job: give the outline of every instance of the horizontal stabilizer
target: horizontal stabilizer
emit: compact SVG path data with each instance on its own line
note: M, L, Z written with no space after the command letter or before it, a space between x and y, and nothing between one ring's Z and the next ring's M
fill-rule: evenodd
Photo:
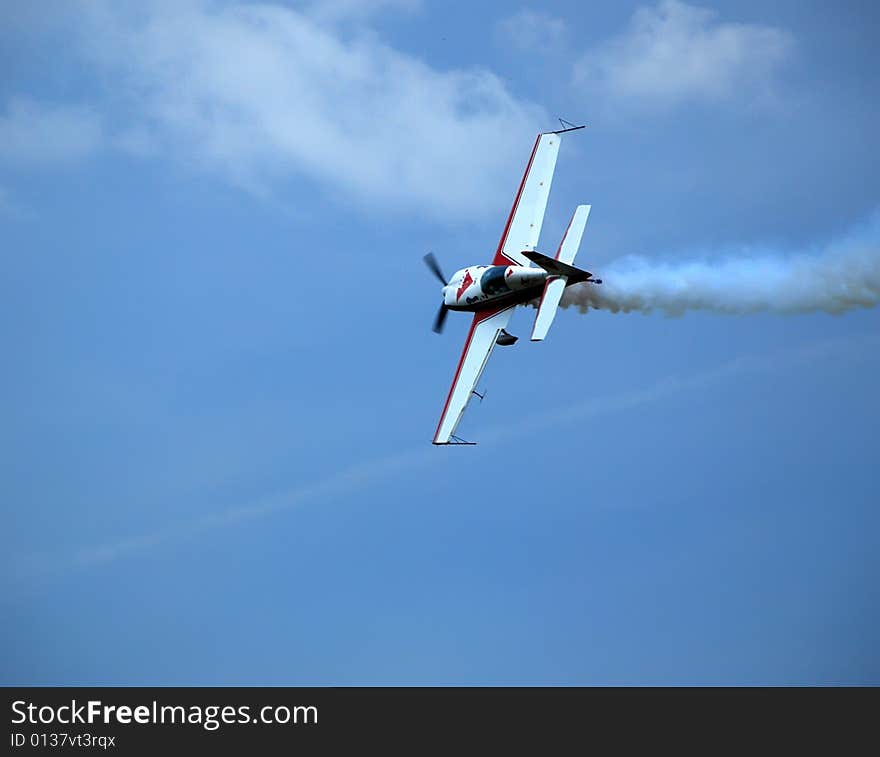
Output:
M576 208L568 227L561 242L556 256L556 260L565 264L573 264L579 248L584 231L591 209L591 205L581 205Z
M540 341L545 338L555 317L560 300L567 284L565 277L558 277L552 276L547 279L536 317L530 341Z

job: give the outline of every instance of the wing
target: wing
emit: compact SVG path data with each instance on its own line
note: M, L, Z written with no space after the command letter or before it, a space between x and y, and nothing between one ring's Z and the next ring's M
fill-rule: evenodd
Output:
M561 141L561 134L551 132L539 134L535 144L493 261L493 265L508 265L512 263L528 266L530 261L520 254L524 250L534 250L539 238Z
M511 305L500 309L481 311L476 313L451 387L433 440L433 444L449 444L452 438L494 347L500 331L507 326L515 306Z

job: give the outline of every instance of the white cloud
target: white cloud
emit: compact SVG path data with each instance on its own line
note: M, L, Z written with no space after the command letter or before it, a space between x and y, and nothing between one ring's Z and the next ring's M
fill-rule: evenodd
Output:
M0 117L0 161L7 163L30 164L51 164L76 161L92 154L101 147L102 127L98 115L90 109L78 106L41 103L25 97L15 97L8 102L5 111Z
M387 10L392 10L412 12L421 7L421 0L307 0L302 5L303 9L313 18L330 23L355 20L361 21Z
M89 54L104 67L116 93L127 91L128 129L162 153L188 160L250 189L265 190L276 182L303 175L323 186L372 205L412 208L446 217L475 217L510 202L513 178L526 158L532 135L548 122L539 107L517 100L495 74L478 68L442 71L382 43L368 26L349 27L345 34L315 19L310 13L276 5L182 2L139 5L136 13L115 4L90 5Z
M496 30L502 41L519 51L542 51L550 49L556 49L564 46L567 33L567 26L563 20L543 12L522 9L511 16L501 20L497 25Z
M793 39L788 32L769 26L718 21L716 12L674 0L663 0L653 7L641 7L633 14L626 32L586 53L576 65L575 81L586 88L596 87L613 100L652 106L673 105L691 99L717 100L766 94L771 78L780 64L788 58L793 47Z

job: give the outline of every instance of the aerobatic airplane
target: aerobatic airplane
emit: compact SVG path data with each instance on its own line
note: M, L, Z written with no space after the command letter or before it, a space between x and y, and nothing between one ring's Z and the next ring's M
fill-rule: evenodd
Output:
M495 345L509 346L518 340L505 330L515 307L540 299L530 340L541 341L546 336L566 287L579 282L601 284L601 280L573 266L591 206L583 205L577 207L554 257L549 257L535 251L542 225L561 140L563 134L584 127L573 127L538 135L491 266L470 266L456 272L447 283L432 253L423 259L443 284L443 299L433 329L439 334L449 310L475 312L463 351L433 439L435 445L468 444L454 434L470 399L476 393L476 387Z

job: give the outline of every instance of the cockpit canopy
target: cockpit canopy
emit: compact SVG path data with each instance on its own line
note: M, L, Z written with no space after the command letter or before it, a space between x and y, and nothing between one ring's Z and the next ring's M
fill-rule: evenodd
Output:
M487 268L483 273L480 282L480 286L483 292L488 295L496 295L511 291L506 281L505 276L508 266L493 266Z

